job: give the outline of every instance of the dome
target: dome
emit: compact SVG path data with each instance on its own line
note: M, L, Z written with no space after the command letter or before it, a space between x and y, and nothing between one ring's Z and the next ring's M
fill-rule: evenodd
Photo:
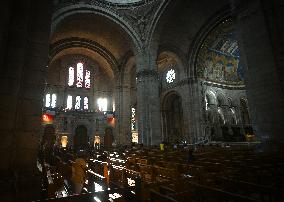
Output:
M116 4L131 4L140 2L143 0L105 0L105 1Z

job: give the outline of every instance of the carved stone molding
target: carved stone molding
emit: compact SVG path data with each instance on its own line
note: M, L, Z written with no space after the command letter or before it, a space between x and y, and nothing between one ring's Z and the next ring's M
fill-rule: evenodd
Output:
M151 31L153 29L155 18L158 18L157 14L164 3L169 0L144 0L139 2L127 4L112 3L107 1L101 0L54 0L54 13L63 8L70 6L76 6L76 10L80 10L80 6L88 5L92 7L101 8L103 14L104 10L107 10L107 12L113 13L113 18L117 18L118 21L122 21L127 23L138 36L140 40L138 44L143 47L137 47L143 50L147 45L151 37ZM63 11L64 14L67 11Z
M168 84L162 88L164 89L162 90L167 90L172 89L176 87L180 87L186 85L190 85L195 84L197 83L197 79L195 78L187 78L182 80L181 80L174 83Z
M200 84L203 85L214 87L223 88L221 89L236 90L245 90L245 85L240 85L236 86L232 85L228 85L219 83L215 83L207 81L201 81Z
M51 59L60 52L71 47L80 47L89 49L98 53L107 60L107 61L111 66L114 72L118 72L119 71L118 68L119 66L117 61L113 55L104 47L97 43L97 42L82 38L72 37L73 38L69 38L61 40L53 44L51 44L50 49L50 55Z

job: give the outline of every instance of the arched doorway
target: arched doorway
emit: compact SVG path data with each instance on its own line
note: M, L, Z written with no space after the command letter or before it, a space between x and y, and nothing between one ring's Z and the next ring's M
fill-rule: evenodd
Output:
M42 139L42 145L45 145L45 147L50 147L50 148L54 145L56 140L55 129L53 126L49 125L47 125L44 129L44 133Z
M112 128L109 127L105 129L104 140L104 145L105 149L110 149L112 146L112 144L114 140L113 136L113 132Z
M178 94L174 93L170 93L165 97L162 105L163 107L162 113L163 119L163 133L164 141L168 143L180 143L185 140L184 137L183 113L182 104L182 99Z
M74 137L73 142L74 148L75 150L82 149L86 149L88 146L88 141L87 128L85 126L81 125L80 125L76 128Z

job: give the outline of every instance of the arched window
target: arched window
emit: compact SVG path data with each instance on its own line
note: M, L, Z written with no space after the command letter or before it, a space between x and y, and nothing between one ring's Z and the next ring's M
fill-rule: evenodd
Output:
M114 113L116 108L115 101L113 101L113 102L113 111Z
M81 97L80 96L76 96L75 103L75 109L79 110L81 105Z
M50 94L48 94L50 93L46 94L45 99L45 107L50 107Z
M56 94L52 94L51 99L51 107L53 108L57 107L56 106L57 97Z
M68 78L68 86L73 86L74 84L74 76L75 72L73 67L69 67Z
M84 97L84 110L88 110L88 97Z
M90 71L88 70L86 70L85 79L85 88L90 88Z
M79 88L83 86L83 80L84 82L83 78L84 70L83 72L84 67L83 69L83 65L82 63L78 63L77 66L77 81L76 86Z
M75 109L76 110L88 110L89 108L89 101L88 97L78 96L75 97L75 105L74 107L73 104L73 96L69 95L67 97L67 105L66 109L73 109L73 106Z
M72 109L73 105L72 107L72 101L73 97L70 95L68 95L67 98L67 102L66 109Z
M131 109L131 125L132 141L134 143L138 143L138 130L136 118L136 110L133 106Z
M108 102L107 98L98 98L97 102L99 110L102 111L107 111L107 108Z
M131 109L131 131L136 131L137 130L136 127L136 110L133 106Z
M76 79L76 87L79 88L83 88L89 89L91 86L91 74L90 70L86 69L83 64L84 63L78 62L76 66L76 72L74 67L69 67L68 76L68 86L72 87L73 86L75 85L75 77Z
M57 97L56 94L52 94L52 95L49 93L47 93L45 97L45 107L55 108L56 106Z

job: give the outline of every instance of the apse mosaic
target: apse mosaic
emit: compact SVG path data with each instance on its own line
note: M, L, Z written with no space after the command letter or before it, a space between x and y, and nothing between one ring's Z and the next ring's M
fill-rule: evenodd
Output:
M235 32L233 28L232 21L231 19L227 19L221 23L210 32L203 42L200 49L198 54L196 66L198 77L206 79L206 80L220 83L229 84L240 85L244 84L243 72L243 68L240 64L240 56Z

